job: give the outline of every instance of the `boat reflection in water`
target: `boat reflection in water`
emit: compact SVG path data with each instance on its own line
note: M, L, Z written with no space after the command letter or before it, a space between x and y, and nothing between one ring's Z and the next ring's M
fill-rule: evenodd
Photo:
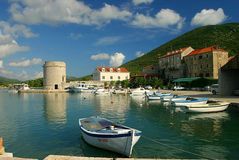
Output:
M66 103L68 98L68 94L66 93L50 93L48 94L44 94L44 106L45 116L48 121L52 123L57 123L62 124L66 123Z

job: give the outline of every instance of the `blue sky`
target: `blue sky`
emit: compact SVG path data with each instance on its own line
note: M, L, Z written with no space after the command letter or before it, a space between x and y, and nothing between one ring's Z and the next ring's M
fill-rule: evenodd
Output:
M92 73L96 66L118 66L137 57L142 55L176 37L188 31L201 26L235 22L239 22L239 14L238 10L239 2L235 0L152 0L52 0L0 0L0 76L24 80L37 78L42 76L42 64L46 61L54 60L67 62L67 75L80 77Z

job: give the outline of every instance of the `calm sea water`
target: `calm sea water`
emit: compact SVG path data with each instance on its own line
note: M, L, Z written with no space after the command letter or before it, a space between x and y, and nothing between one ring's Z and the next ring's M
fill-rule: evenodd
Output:
M234 110L229 110L225 112L206 114L187 114L175 111L172 107L163 105L156 103L149 103L140 98L133 98L129 96L98 96L82 94L53 93L49 94L15 94L4 91L0 91L0 136L4 137L6 150L14 153L15 156L22 157L37 158L41 159L50 154L70 155L81 156L120 157L120 155L93 147L85 143L81 136L81 133L78 124L78 119L94 115L98 115L112 120L119 123L127 125L140 130L143 132L143 136L135 146L133 152L133 157L168 158L200 158L196 156L165 146L165 144L201 155L207 157L217 159L239 159L239 112Z

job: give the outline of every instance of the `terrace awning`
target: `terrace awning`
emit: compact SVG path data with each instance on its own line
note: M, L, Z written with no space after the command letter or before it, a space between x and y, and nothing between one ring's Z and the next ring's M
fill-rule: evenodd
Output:
M191 82L202 78L200 77L192 77L190 78L181 78L173 80L174 83L187 82Z

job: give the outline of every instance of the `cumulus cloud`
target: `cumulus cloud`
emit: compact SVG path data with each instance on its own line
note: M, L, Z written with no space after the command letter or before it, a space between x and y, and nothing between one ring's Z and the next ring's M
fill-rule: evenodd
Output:
M33 65L37 65L41 64L39 65L43 64L43 60L39 58L34 58L32 59L28 59L20 61L12 62L9 63L9 66L16 67L28 67Z
M98 54L93 55L89 58L92 60L105 60L110 59L110 58L109 54L105 53L100 53Z
M3 62L4 61L0 60L0 68L3 68Z
M21 1L13 1L10 7L10 11L13 20L23 23L28 24L38 24L42 23L49 24L54 24L71 23L87 25L100 25L108 23L114 20L126 20L133 14L126 10L121 10L114 5L104 4L103 8L97 9L93 9L88 6L81 1L75 0L47 0L35 1L23 0Z
M110 54L112 55L106 53L102 53L96 54L91 56L91 60L109 60L109 65L115 67L117 67L123 64L124 58L125 60L125 55L123 53L117 52L113 54Z
M2 33L2 34L9 35L14 38L17 38L21 36L27 38L35 37L38 35L34 33L30 30L31 29L25 26L26 25L17 24L11 25L7 22L3 21L0 21L0 29Z
M226 20L227 18L227 17L224 13L223 9L221 8L216 9L218 10L210 9L204 9L200 11L202 12L196 13L191 22L191 25L201 26L210 25L214 25L219 24Z
M117 67L123 64L124 58L125 60L125 55L123 53L118 52L114 53L114 54L110 56L110 63L109 61L110 66Z
M19 52L24 52L29 50L29 47L25 46L21 46L13 39L8 35L1 35L1 32L0 35L0 58L2 58Z
M94 44L97 46L107 45L111 45L117 43L119 40L120 42L121 37L117 36L111 36L109 37L105 37L98 39L96 43Z
M173 10L169 9L161 9L154 17L147 15L145 15L137 13L134 18L130 25L132 25L136 27L143 28L168 28L174 26L176 26L177 29L181 29L183 25L185 18L181 17L180 14Z
M137 6L137 5L144 4L150 4L154 1L152 0L133 0L133 2L132 0L133 4Z
M136 55L137 58L143 56L144 54L146 54L141 51L137 51L135 55Z

